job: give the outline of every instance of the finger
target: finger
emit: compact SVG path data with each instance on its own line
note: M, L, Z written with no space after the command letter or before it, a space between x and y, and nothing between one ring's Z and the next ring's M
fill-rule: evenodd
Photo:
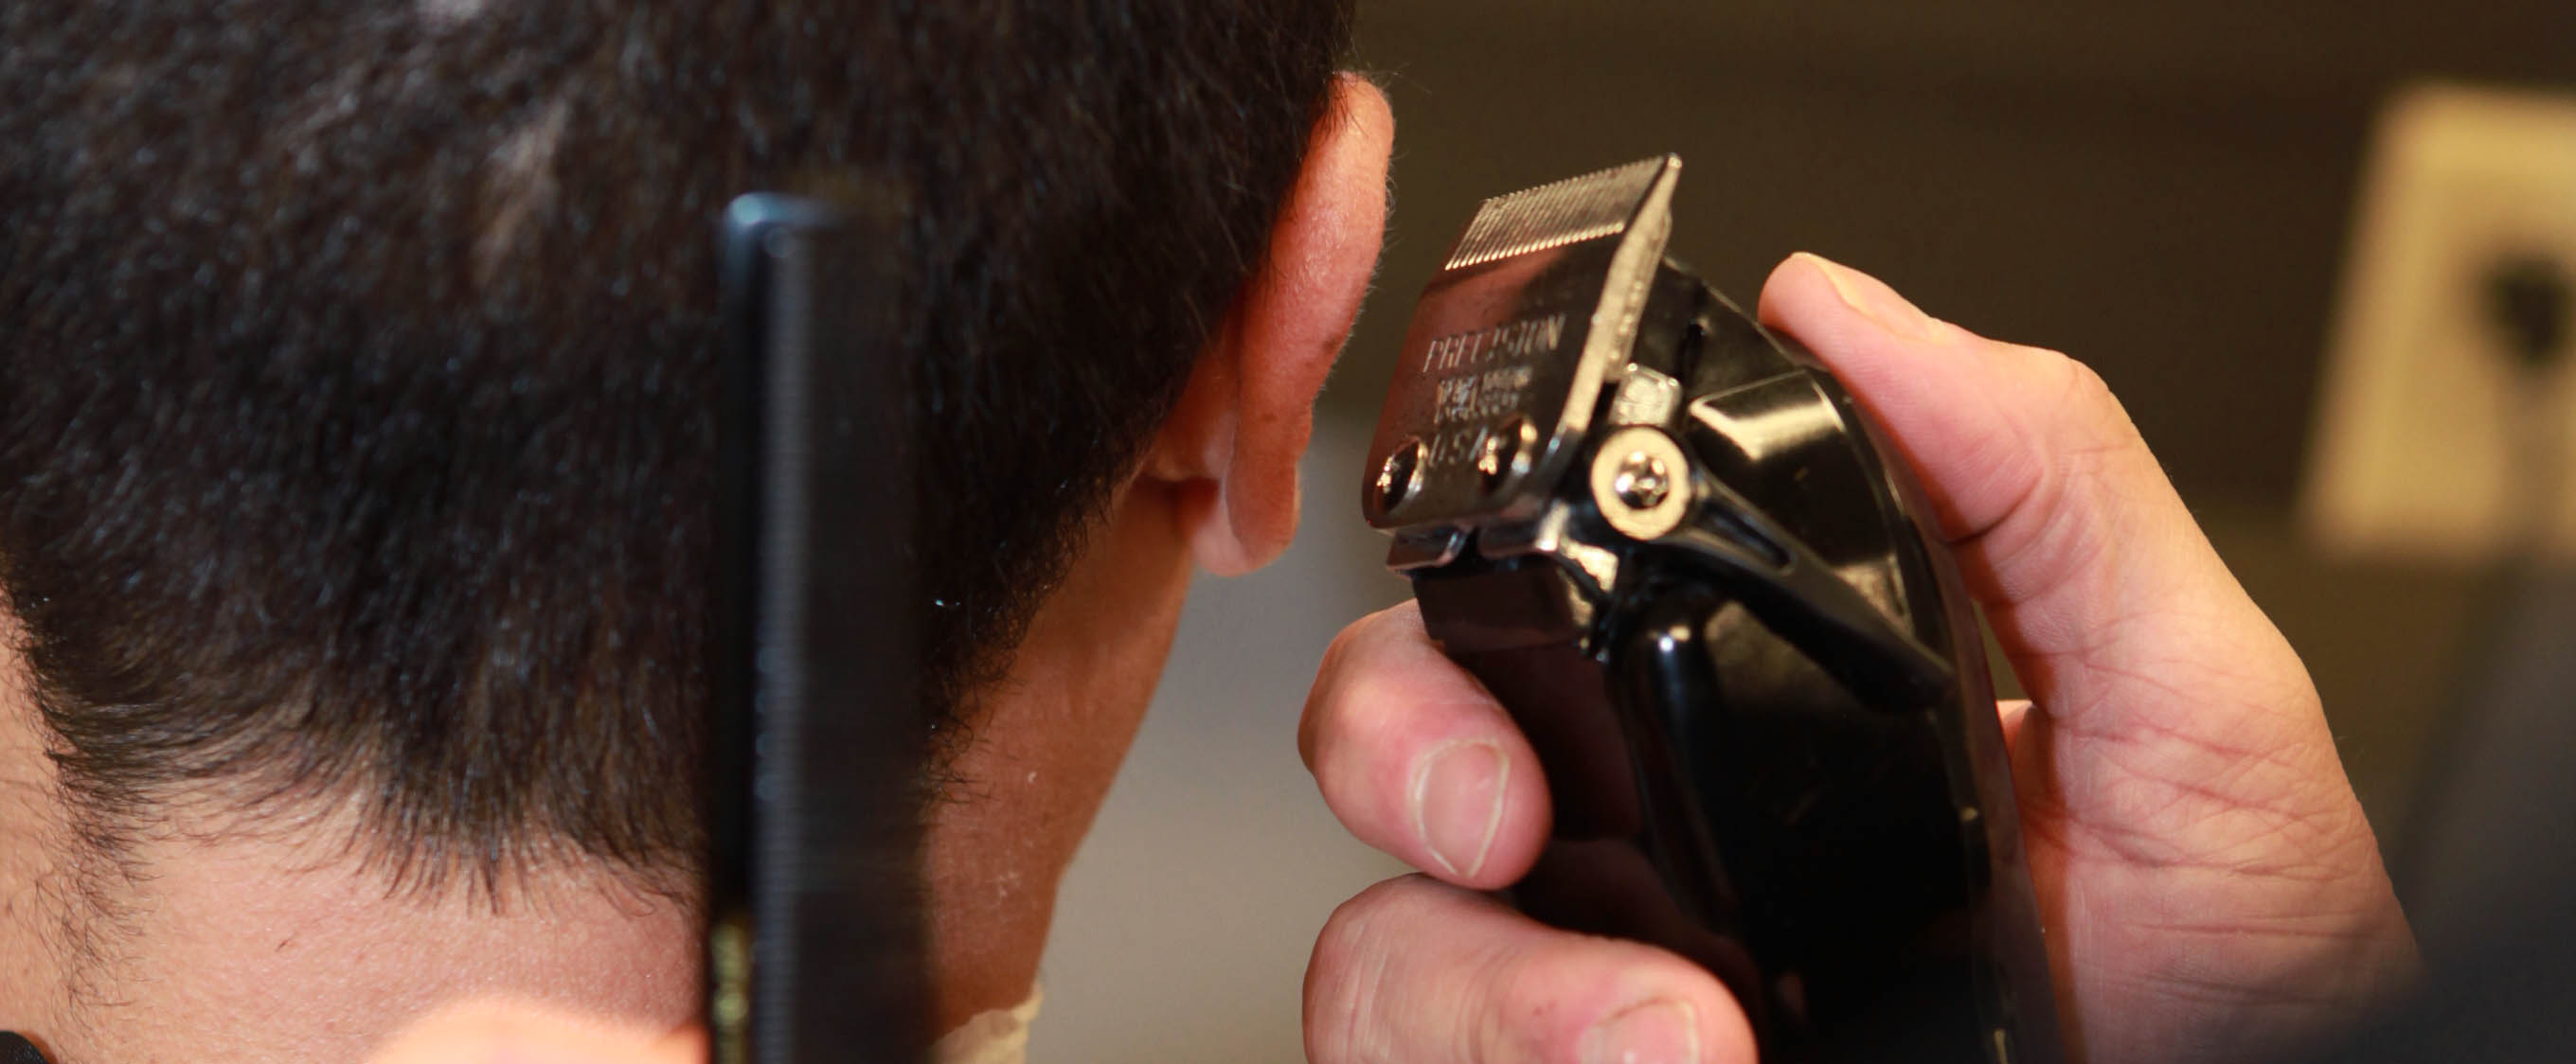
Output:
M1380 883L1337 909L1317 944L1306 981L1304 1017L1308 1058L1316 1064L1519 1064L1752 1064L1754 1041L1741 1011L1715 978L1681 958L1638 943L1582 936L1543 927L1489 899L1417 876Z
M2155 712L2163 723L2305 723L2316 718L2315 695L2294 653L2228 573L2115 398L2091 370L2056 352L1987 340L1927 316L1876 280L1810 255L1798 255L1774 270L1762 294L1761 318L1814 350L1879 421L1923 481L1941 527L2025 684L2054 723L2089 730L2117 729L2126 721L2086 719L2097 712Z
M1417 606L1407 603L1360 620L1344 631L1328 651L1300 723L1300 749L1329 806L1354 836L1426 872L1460 885L1494 889L1516 880L1533 862L1549 830L1549 800L1536 755L1501 707L1473 677L1443 655L1425 634Z
M698 1064L704 1058L703 1035L694 1028L674 1034L618 1026L525 1003L475 1002L438 1012L406 1028L370 1057L371 1064Z

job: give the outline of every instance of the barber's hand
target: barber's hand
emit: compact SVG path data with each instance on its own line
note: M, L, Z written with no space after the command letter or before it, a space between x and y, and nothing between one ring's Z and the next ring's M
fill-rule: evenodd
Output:
M1882 423L1927 486L1942 528L2035 704L2002 706L2027 843L2072 1050L2094 1062L2201 1060L2343 1020L2413 974L2415 948L2301 662L2218 559L2119 405L2091 371L2057 353L1990 341L1925 316L1881 283L1806 255L1778 267L1763 291L1761 318L1816 352ZM1328 652L1301 726L1300 745L1330 807L1357 836L1427 873L1382 883L1341 906L1320 937L1306 981L1307 1051L1319 1063L1751 1061L1754 1052L1742 1013L1715 980L1673 954L1544 928L1475 892L1513 883L1535 859L1549 827L1548 797L1532 749L1478 683L1436 652L1410 604L1359 621Z
M703 1064L706 1056L703 1032L695 1028L671 1036L619 1027L513 1002L484 1002L447 1009L413 1024L369 1057L369 1064Z

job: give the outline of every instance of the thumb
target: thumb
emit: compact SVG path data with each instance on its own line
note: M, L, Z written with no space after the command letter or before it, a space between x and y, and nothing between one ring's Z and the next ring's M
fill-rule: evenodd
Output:
M1988 340L1927 316L1880 281L1803 253L1778 266L1761 293L1761 319L1811 348L1877 419L1923 481L1938 523L2040 713L2060 735L2181 738L2159 746L2185 760L2231 751L2299 769L2282 777L2343 779L2312 685L2296 655L2223 565L2118 402L2091 369L2056 352ZM2196 765L2157 766L2187 775Z

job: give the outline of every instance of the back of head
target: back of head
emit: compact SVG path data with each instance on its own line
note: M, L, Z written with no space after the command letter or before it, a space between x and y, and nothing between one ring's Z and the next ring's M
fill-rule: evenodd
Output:
M910 555L927 592L910 610L932 657L923 735L956 733L1080 534L1166 409L1246 273L1291 182L1351 18L1335 0L1243 6L1186 0L688 3L365 0L116 4L36 0L0 10L0 572L54 751L90 845L109 853L175 795L212 795L242 814L345 802L363 815L364 851L408 884L501 877L534 861L599 859L667 884L698 847L697 756L708 589L716 310L713 221L731 195L857 182L906 206L902 335L928 468Z

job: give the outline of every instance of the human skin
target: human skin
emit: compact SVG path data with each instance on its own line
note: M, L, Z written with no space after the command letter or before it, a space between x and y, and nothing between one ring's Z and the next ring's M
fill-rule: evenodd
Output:
M380 870L348 858L368 826L336 808L297 811L246 830L216 794L183 796L145 833L118 901L131 903L88 1008L72 1010L60 924L69 910L69 824L12 640L0 641L0 1028L31 1034L61 1064L142 1064L206 1059L486 1061L697 1060L698 924L686 904L625 888L616 871L576 862L531 871L502 912L463 892L427 898L389 895ZM1148 703L1194 570L1238 574L1270 561L1293 535L1298 509L1297 465L1310 433L1312 403L1357 314L1379 251L1393 122L1383 97L1361 78L1338 78L1262 260L1199 358L1183 396L1105 512L1086 529L1064 582L1047 597L1005 674L977 704L973 739L951 767L961 786L931 810L925 844L934 1011L929 1029L947 1031L981 1011L1010 1007L1030 994L1061 875L1097 809Z
M1761 298L1761 319L1812 349L1880 422L1927 488L1939 525L2032 701L2002 706L2028 851L2073 1054L2096 1064L2210 1059L2252 1053L2350 1019L2416 974L2415 946L2303 665L2218 559L2114 397L2092 371L2058 353L1987 340L1925 315L1877 280L1809 255L1776 268ZM1752 1061L1754 1049L1742 1012L1707 973L1661 950L1545 929L1476 892L1510 884L1528 869L1547 835L1550 807L1532 750L1497 703L1429 642L1410 604L1356 622L1329 650L1301 724L1300 746L1327 802L1353 833L1425 873L1382 883L1341 906L1319 939L1306 981L1306 1047L1317 1064Z
M2076 1059L2104 1062L2195 1060L2247 1052L2345 1020L2415 975L2416 952L2302 666L2218 560L2109 393L2089 371L2057 354L1984 340L1920 314L1877 281L1804 255L1776 269L1761 302L1764 320L1815 349L1873 412L1924 480L1948 538L2035 703L2000 706L2012 750L2028 845ZM1425 639L1417 613L1407 605L1356 622L1327 653L1299 737L1328 804L1359 837L1426 871L1367 890L1337 910L1319 940L1306 985L1306 1049L1317 1063L1418 1062L1428 1064L1752 1062L1754 1048L1740 1010L1700 968L1651 947L1546 929L1474 892L1507 884L1528 867L1547 833L1548 807L1532 753L1498 705ZM692 1045L586 1031L578 1023L478 1012L425 1032L388 1063L694 1061Z
M2346 1018L2415 975L2416 952L2302 666L2216 557L2111 395L2087 369L2051 352L1988 341L1922 315L1877 281L1803 255L1780 266L1763 292L1762 317L1817 351L1879 419L1927 485L1941 525L2036 705L2001 706L2064 1011L2078 1057L2097 1062L2196 1059L2299 1035ZM1538 926L1474 893L1516 879L1545 838L1548 810L1529 749L1497 705L1428 643L1410 607L1359 621L1335 645L1321 670L1299 739L1328 803L1356 835L1428 872L1379 885L1339 909L1320 938L1307 985L1307 1050L1317 1062L1751 1061L1753 1047L1740 1012L1715 981L1683 960L1641 945L1571 935ZM693 1061L693 1045L485 1008L453 1015L392 1049L400 1064L478 1060ZM1455 775L1433 770L1432 753L1480 752Z
M2343 1020L2415 975L2415 950L2302 666L2215 556L2110 394L2088 370L2051 352L1990 342L1921 315L1875 280L1802 256L1778 268L1764 291L1763 318L1816 350L1871 409L1927 484L1940 522L2036 704L2002 706L2064 1011L2078 1058L2099 1062L2190 1060L2252 1049ZM1307 983L1307 1051L1318 1062L1744 1062L1754 1053L1741 1013L1716 982L1688 962L1642 945L1567 934L1539 926L1475 893L1516 879L1544 840L1548 811L1530 750L1499 707L1428 642L1410 606L1362 619L1336 641L1320 672L1299 737L1327 802L1358 836L1428 872L1376 886L1337 910L1319 941ZM688 1060L690 1049L630 1040L599 1056L544 1024L508 1036L510 1018L457 1017L458 1044L536 1046L528 1061ZM1453 776L1432 755L1480 752ZM418 1055L399 1064L431 1064L499 1056Z

